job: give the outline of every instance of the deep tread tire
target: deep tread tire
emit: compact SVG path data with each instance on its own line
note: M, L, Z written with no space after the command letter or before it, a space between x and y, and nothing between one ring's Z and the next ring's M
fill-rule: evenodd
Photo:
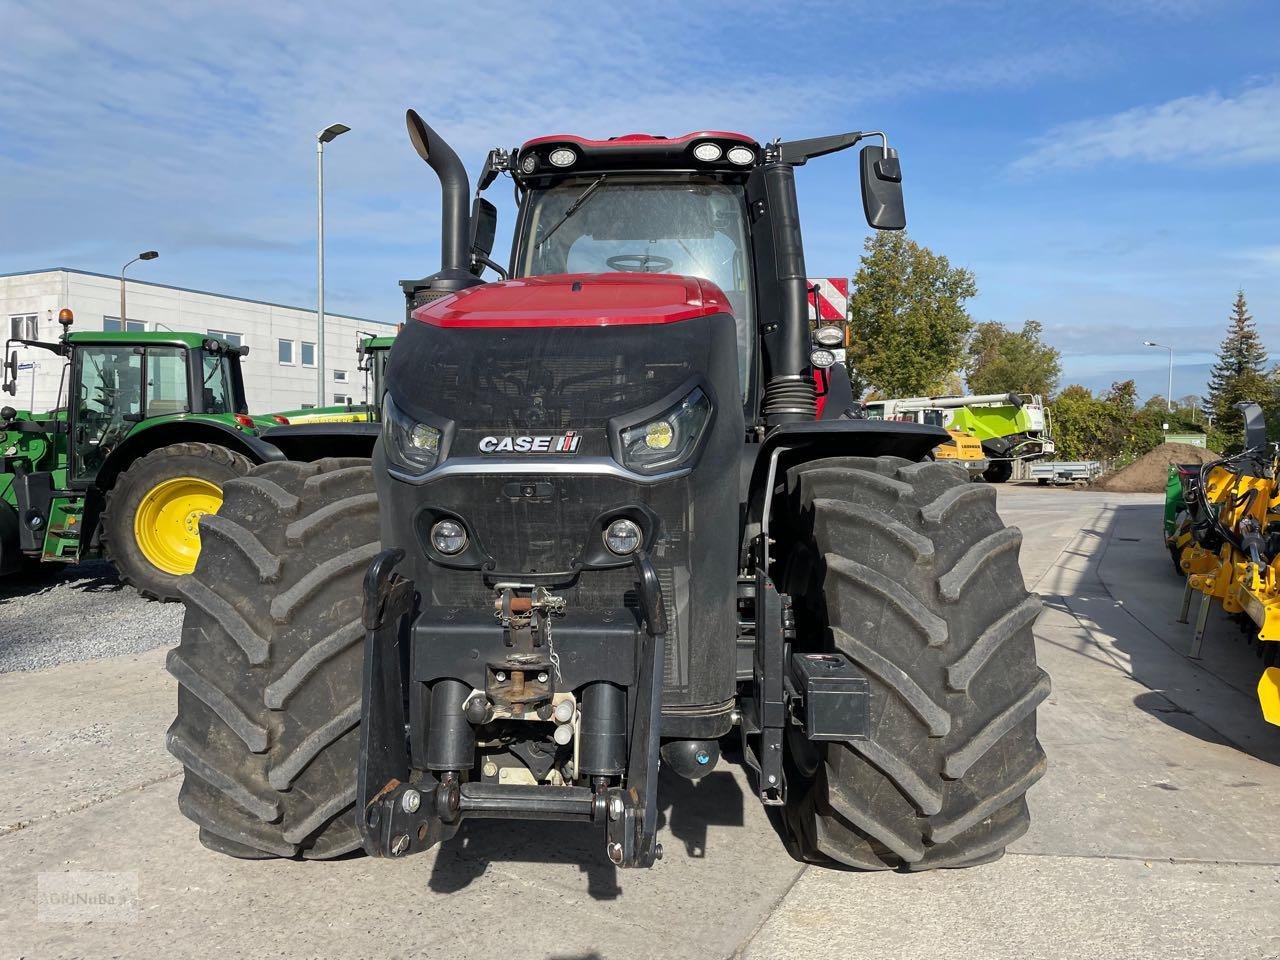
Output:
M790 528L779 537L786 566L784 582L796 605L800 648L844 651L870 680L872 737L864 742L822 745L807 764L796 758L795 733L790 738L788 805L783 814L793 852L802 859L865 869L923 869L971 866L998 858L1030 825L1024 794L1045 772L1046 758L1036 738L1036 707L1049 695L1049 678L1036 664L1032 627L1042 605L1025 590L1017 559L1021 533L1005 526L996 513L994 489L969 483L964 471L950 464L885 458L841 458L811 462L791 469L785 479Z
M166 735L169 750L185 767L178 807L200 827L200 840L208 848L239 858L297 857L327 859L358 850L360 842L354 816L364 630L361 625L361 579L380 546L372 470L368 460L334 459L313 463L275 462L254 468L246 477L227 483L220 513L201 519L202 549L195 571L178 584L187 605L181 642L168 658L168 671L179 681L177 717Z
M1013 471L1013 465L1011 461L1003 460L998 460L990 463L983 474L983 478L989 483L997 484L1006 482L1012 477Z
M107 494L100 526L102 543L121 580L134 588L145 598L173 603L182 599L178 587L180 576L166 572L149 561L138 545L134 531L134 518L146 493L163 481L180 476L194 476L222 487L229 481L248 473L253 464L245 457L217 444L188 442L160 447L139 458L118 476Z

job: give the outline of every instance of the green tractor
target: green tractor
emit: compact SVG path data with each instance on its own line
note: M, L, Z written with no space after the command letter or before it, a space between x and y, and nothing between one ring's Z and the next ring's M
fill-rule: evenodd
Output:
M378 422L380 415L380 409L385 383L385 365L396 336L382 336L366 335L357 341L358 369L364 375L368 401L357 404L349 401L345 404L285 411L281 415L291 424Z
M247 348L233 346L218 338L189 332L71 332L72 311L61 311L64 334L55 342L11 338L6 344L4 392L16 394L16 344L49 351L67 360L57 409L41 416L6 405L0 411L0 575L20 572L46 562L77 562L106 554L122 579L149 599L178 601L177 580L193 570L200 548L200 517L219 510L224 482L246 474L253 465L290 458L307 459L335 450L367 453L373 443L346 424L342 436L325 437L325 425L289 429L283 416L250 417L247 411L240 361Z

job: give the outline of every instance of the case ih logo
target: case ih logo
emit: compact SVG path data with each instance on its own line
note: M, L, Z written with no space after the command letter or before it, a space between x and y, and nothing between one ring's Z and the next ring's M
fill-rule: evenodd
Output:
M572 431L560 435L548 435L486 436L481 439L478 446L481 453L549 453L572 454L577 452L581 436Z

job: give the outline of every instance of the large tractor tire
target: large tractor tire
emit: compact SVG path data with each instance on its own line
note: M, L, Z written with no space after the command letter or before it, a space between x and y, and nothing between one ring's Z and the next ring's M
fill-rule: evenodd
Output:
M201 545L199 526L200 517L217 512L222 502L223 488L228 481L246 474L253 464L245 457L217 444L189 442L170 445L153 450L132 463L116 479L107 495L101 522L102 542L122 581L134 587L142 596L161 601L179 601L178 578L194 570Z
M1021 535L998 518L993 488L972 483L953 465L888 458L842 458L817 461L792 468L786 477L787 531L779 533L779 556L785 558L784 584L796 607L799 650L845 653L870 681L870 739L845 743L809 743L794 726L788 742L788 805L782 813L793 852L802 859L865 869L924 869L971 866L995 859L1029 827L1026 790L1044 774L1047 760L1036 738L1036 708L1050 693L1049 677L1036 664L1032 627L1042 603L1025 590L1017 559Z
M195 571L179 583L187 608L180 645L168 656L167 669L179 681L177 717L167 733L168 749L185 767L179 809L199 826L203 845L239 858L300 857L326 860L358 849L360 841L354 817L364 631L361 621L361 580L380 547L373 475L368 460L336 459L313 463L277 462L255 467L248 476L227 482L222 510L201 520L204 544Z
M1006 460L997 460L991 462L983 473L983 478L989 483L998 484L1007 482L1012 477L1013 469L1013 465L1012 461Z

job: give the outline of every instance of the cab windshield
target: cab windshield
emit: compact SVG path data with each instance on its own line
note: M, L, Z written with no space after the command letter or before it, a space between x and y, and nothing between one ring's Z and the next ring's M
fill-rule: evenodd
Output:
M709 178L691 177L675 181L610 175L567 179L549 188L531 190L518 257L517 276L571 273L635 272L692 276L712 281L726 294L736 319L740 381L744 393L748 385L754 335L753 298L745 218L745 196L742 186L728 185Z

